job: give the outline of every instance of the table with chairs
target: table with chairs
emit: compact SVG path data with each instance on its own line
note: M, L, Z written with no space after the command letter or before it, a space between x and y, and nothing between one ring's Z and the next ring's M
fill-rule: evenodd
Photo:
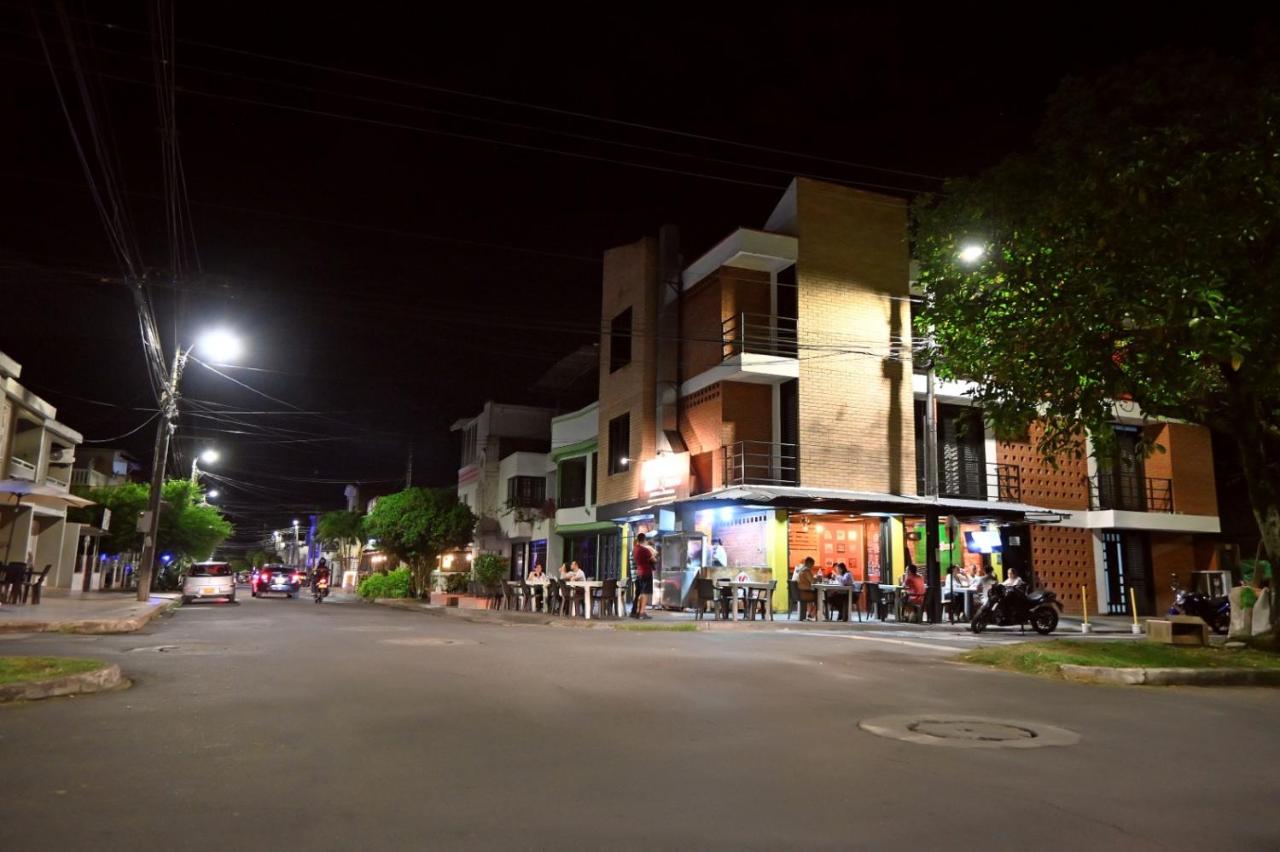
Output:
M52 567L49 563L39 572L32 570L25 563L13 561L8 563L0 573L0 603L12 605L40 605L44 582Z

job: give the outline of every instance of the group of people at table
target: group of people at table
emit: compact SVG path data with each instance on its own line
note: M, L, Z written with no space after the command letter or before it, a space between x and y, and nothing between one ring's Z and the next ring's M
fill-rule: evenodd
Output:
M800 618L817 620L817 587L823 587L827 603L833 611L838 608L847 612L845 606L861 593L863 584L855 579L845 563L839 562L825 569L816 567L814 559L808 556L794 571L792 578L796 586ZM990 566L975 568L971 574L952 565L942 583L943 603L952 614L964 613L967 595L973 594L973 607L981 607L985 602L988 589L999 582ZM925 609L927 586L917 567L909 561L900 587L893 587L901 602L901 617L919 622ZM1025 583L1015 568L1009 567L1003 585L1024 589ZM829 586L846 587L847 591L837 588L833 590Z

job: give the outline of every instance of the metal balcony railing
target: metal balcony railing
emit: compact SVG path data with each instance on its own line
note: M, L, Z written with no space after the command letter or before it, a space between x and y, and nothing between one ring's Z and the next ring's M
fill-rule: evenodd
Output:
M745 353L768 355L785 358L796 358L798 353L796 319L762 314L741 313L732 316L722 321L722 359L726 360Z
M760 441L741 441L721 448L724 484L728 486L759 485L793 486L799 484L799 447L795 444Z
M1167 513L1174 512L1172 480L1168 478L1143 477L1131 472L1120 471L1109 473L1100 473L1088 478L1090 509Z
M940 458L937 494L941 497L978 500L996 500L1010 502L1021 502L1021 471L1019 465L985 462L981 463L951 460ZM926 491L921 459L917 459L917 477L918 493L924 495Z
M30 481L34 481L36 477L36 468L34 464L18 457L10 458L9 471L10 478Z

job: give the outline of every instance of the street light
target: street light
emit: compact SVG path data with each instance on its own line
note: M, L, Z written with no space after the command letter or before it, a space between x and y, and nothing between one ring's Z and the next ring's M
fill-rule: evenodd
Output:
M198 466L198 462L203 462L210 465L219 459L220 455L215 449L210 448L205 450L196 458L192 460L190 480L193 486L197 483L199 473Z
M208 492L206 496L207 499L215 499L219 496L219 492L216 488Z
M299 520L295 518L292 522L294 533L293 563L296 568L300 563Z
M957 255L960 262L966 265L974 265L986 255L986 247L977 243L968 243L961 247Z
M156 558L159 512L169 445L175 426L179 383L187 361L195 345L184 348L178 345L160 400L160 410L153 453L152 474L147 512L145 516L147 524L138 576L137 600L144 601L149 599L152 571ZM216 329L203 334L197 343L202 354L214 361L224 363L237 357L241 350L240 340L227 329ZM193 462L193 481L196 474Z

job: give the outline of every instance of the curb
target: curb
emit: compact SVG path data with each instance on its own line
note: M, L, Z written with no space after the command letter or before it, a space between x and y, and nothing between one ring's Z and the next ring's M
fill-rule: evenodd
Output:
M1280 686L1280 669L1253 669L1231 668L1210 669L1202 668L1115 668L1059 664L1059 671L1068 680L1087 683L1104 683L1129 686L1136 685L1161 686Z
M115 634L135 632L143 628L152 620L181 606L181 600L171 600L151 607L148 611L127 619L89 619L74 621L49 622L45 621L17 621L0 623L0 633L25 632L46 632L76 634Z
M118 665L112 664L95 670L46 680L22 682L0 685L0 703L37 700L62 696L96 693L116 689L130 684L122 675Z

